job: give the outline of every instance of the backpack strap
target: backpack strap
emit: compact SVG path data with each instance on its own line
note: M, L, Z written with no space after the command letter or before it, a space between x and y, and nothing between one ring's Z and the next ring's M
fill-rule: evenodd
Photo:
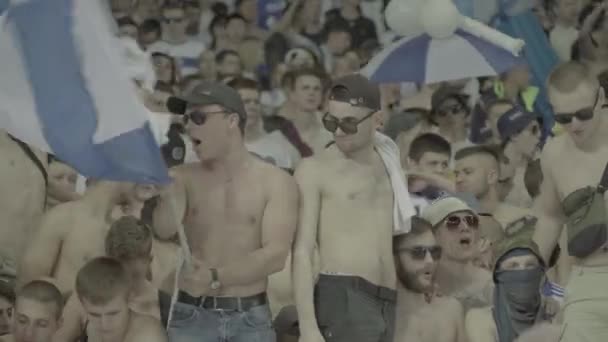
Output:
M17 143L24 152L37 167L41 173L45 182L45 194L48 190L48 175L47 171L42 162L28 145L22 141L16 138L9 134L10 138ZM46 208L47 200L46 194L45 197L44 205Z

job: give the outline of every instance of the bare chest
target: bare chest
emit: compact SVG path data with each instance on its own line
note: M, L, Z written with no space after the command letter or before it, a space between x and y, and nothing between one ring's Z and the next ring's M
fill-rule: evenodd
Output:
M403 336L398 342L420 341L421 342L457 342L457 334L453 320L455 320L435 305L427 305L408 317L405 330ZM437 328L441 325L441 329Z
M349 207L355 205L355 206L382 207L393 202L393 194L388 176L383 169L378 168L374 170L354 170L346 168L335 169L326 180L323 191L323 198L324 202L331 202L340 203Z
M237 248L249 249L253 246L259 244L261 237L261 228L266 201L266 193L260 181L252 178L235 179L230 182L221 182L205 181L197 183L192 182L188 188L186 216L184 223L186 234L193 249L197 249L196 245L214 249Z
M604 170L608 161L608 147L593 153L585 153L578 151L564 151L565 159L557 161L554 160L553 166L551 169L559 195L562 200L576 190L589 186L597 186L601 179Z
M77 270L90 260L96 257L105 255L104 243L106 234L109 229L109 224L103 221L88 219L83 217L74 221L72 229L63 242L61 252L61 263L69 265Z

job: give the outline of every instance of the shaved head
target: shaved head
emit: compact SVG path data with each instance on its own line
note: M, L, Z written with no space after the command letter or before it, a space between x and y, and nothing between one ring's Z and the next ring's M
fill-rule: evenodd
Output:
M549 76L547 84L549 90L557 91L559 93L569 93L574 91L581 86L586 86L592 89L597 89L599 82L586 65L582 63L574 61L570 61L559 65L553 70Z
M465 148L458 151L455 156L455 160L458 161L467 158L476 158L485 166L489 168L499 169L499 154L496 149L490 146L473 146Z
M483 199L492 191L497 191L496 186L498 182L499 172L499 166L498 155L494 148L486 146L473 146L458 151L455 156L456 163L455 164L456 186L458 191L473 194L478 199Z

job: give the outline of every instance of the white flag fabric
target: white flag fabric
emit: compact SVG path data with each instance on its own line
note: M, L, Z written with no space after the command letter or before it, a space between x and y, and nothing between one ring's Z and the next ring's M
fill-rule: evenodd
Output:
M100 179L146 183L164 183L168 181L168 174L157 143L154 138L146 109L138 99L133 82L125 70L121 48L111 30L106 10L97 0L48 0L12 1L0 0L0 128L17 138L46 152L52 153L87 177Z

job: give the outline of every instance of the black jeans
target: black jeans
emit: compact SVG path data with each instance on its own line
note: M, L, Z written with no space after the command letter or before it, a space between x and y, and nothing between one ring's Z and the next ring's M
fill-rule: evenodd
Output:
M359 277L321 275L315 289L314 295L316 316L320 330L327 342L393 342L395 319L396 292L391 289L377 286Z

